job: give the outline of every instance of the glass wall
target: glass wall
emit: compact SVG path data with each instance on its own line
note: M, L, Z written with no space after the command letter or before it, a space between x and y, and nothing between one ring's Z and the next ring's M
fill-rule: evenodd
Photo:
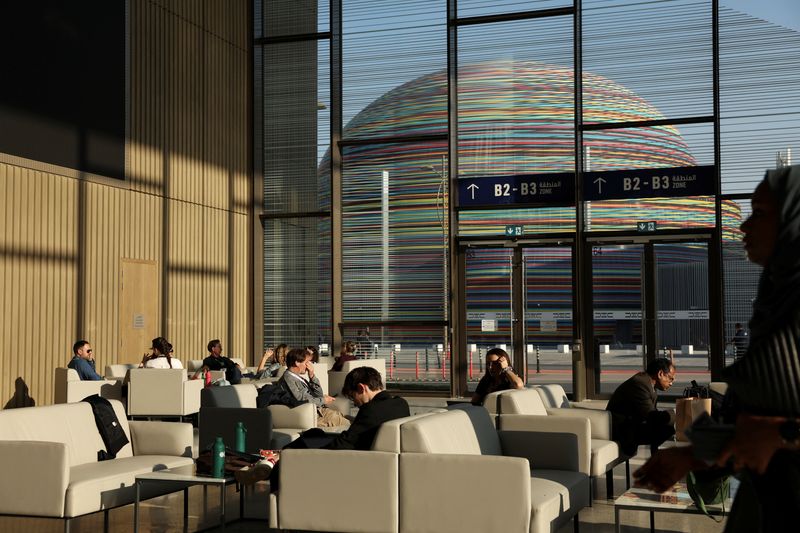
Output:
M710 347L723 326L701 318L667 319L670 312L722 309L725 343L734 337L737 323L746 325L760 270L744 259L738 227L749 210L748 196L766 168L792 163L800 148L800 70L792 54L800 45L800 28L789 28L721 6L719 13L719 93L715 95L712 0L606 1L365 0L254 0L255 167L262 179L264 343L321 344L332 350L335 341L356 340L360 357L386 358L390 386L450 389L452 368L463 369L452 383L474 383L484 370L482 354L493 345L505 345L526 361L529 382L558 381L570 391L573 377L569 354L560 353L581 333L580 316L592 311L593 337L585 339L598 352L587 379L601 393L645 362L643 255L649 245L662 279L708 267L710 255L722 248L722 294L715 292L714 278L703 287L705 303L669 300L669 290L660 286L656 334L661 345L686 358L680 346L692 346L704 379L712 359L731 362ZM718 165L703 195L651 194L642 199L623 195L575 204L576 190L587 191L582 173ZM490 189L497 179L556 174L569 176L571 190L556 203L526 198L467 207L453 189L469 182ZM658 236L686 235L677 250L654 241L620 245L619 236L636 237L645 221ZM579 290L575 280L591 279L594 307L570 316ZM509 321L514 297L526 301L523 335L515 338ZM587 239L598 243L588 261L572 255L569 241L587 247ZM686 258L699 234L706 259L688 267ZM466 267L450 263L463 245ZM513 281L513 256L525 272ZM582 34L574 35L574 16L581 16ZM718 219L716 189L724 194ZM455 338L461 353L450 353ZM576 80L583 89L576 99Z

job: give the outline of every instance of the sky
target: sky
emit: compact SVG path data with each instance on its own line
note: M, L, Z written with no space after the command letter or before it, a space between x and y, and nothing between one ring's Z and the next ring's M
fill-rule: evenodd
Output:
M800 2L797 0L720 0L721 5L725 6L786 27L800 31Z

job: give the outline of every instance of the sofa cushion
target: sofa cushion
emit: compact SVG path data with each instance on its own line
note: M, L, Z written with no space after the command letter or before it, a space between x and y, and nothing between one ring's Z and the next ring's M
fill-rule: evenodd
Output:
M576 472L532 468L531 473L532 521L537 527L532 527L531 531L555 531L574 516L578 512L589 504L589 481L586 475Z
M556 530L571 519L579 511L589 504L589 478L584 474L562 470L551 470L539 468L531 468L531 503L533 507L532 514L532 520L536 520L540 524L553 524L552 531ZM543 515L537 517L536 508L541 507ZM553 506L552 497L557 497L555 512ZM551 531L550 525L539 531Z
M404 423L430 415L431 413L424 413L387 421L382 424L377 432L371 448L374 451L382 451L387 452L400 453L401 449L401 435L400 428Z
M548 415L541 397L537 391L533 389L521 389L517 390L505 391L500 395L502 412L504 414Z
M462 410L454 410L442 413L435 413L429 416L416 419L401 425L401 447L403 452L437 453L448 454L466 454L481 455L481 449L476 432L470 419L466 412Z
M19 440L53 442L65 443L67 447L69 465L73 466L97 462L97 452L106 448L96 426L91 407L87 402L75 402L77 403L3 410L0 414L0 440ZM121 401L110 400L121 426L130 439L130 432L127 419ZM129 457L133 455L130 442L118 452L117 457Z
M503 455L502 446L491 416L486 409L481 406L474 406L470 404L454 404L447 409L452 410L457 410L464 411L468 416L477 437L482 455Z
M539 385L533 388L537 391L546 407L555 408L569 408L570 404L569 400L562 386L555 384L549 384L547 385Z
M257 408L257 401L258 389L253 385L248 383L230 386L217 386L205 388L201 392L201 407L215 407L236 408L240 407L253 408Z
M90 463L73 466L70 470L70 483L66 493L64 515L68 517L77 516L133 502L135 497L135 476L160 469L189 465L193 462L191 458L168 456L145 455L141 456L120 458L114 460ZM144 493L144 497L165 493L164 489L156 492L155 486L151 486L149 491Z
M595 439L591 439L591 469L590 474L593 476L599 476L605 473L609 464L611 464L617 460L619 456L619 445L614 441Z

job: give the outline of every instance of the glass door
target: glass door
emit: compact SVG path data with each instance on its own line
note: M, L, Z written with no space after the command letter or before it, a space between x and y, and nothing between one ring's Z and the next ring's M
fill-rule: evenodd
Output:
M527 363L527 382L537 384L560 384L568 392L573 392L572 361L571 345L573 341L573 281L572 248L563 247L544 247L522 248L525 320L524 327L524 347Z
M468 248L465 253L466 257L465 287L466 291L467 371L468 390L472 392L485 371L485 355L488 350L495 347L504 348L513 358L514 352L512 317L512 263L514 255L514 248Z
M594 360L594 393L611 394L619 384L646 367L647 363L657 357L668 357L675 363L677 375L671 394L679 393L693 380L707 383L710 379L710 329L707 242L673 242L656 241L631 244L600 244L592 247L592 332Z
M563 246L544 247L518 247L468 248L465 253L465 272L467 351L466 357L468 389L472 391L485 372L486 351L497 346L507 351L520 375L529 383L559 383L569 392L573 391L571 346L573 339L572 248Z
M592 247L593 327L594 351L596 355L595 374L595 392L611 394L618 385L643 368L645 352L643 312L644 295L643 284L644 244L625 245L601 245Z
M672 358L676 367L676 379L670 392L680 394L693 379L704 384L710 382L710 334L708 268L708 244L704 242L653 244L655 273L657 325L655 329L658 355Z

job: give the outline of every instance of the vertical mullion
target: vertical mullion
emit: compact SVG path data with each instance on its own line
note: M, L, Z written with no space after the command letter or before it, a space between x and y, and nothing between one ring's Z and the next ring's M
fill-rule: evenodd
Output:
M583 201L583 142L582 55L582 0L574 0L573 7L573 72L574 94L574 136L575 182L576 242L574 249L573 290L573 316L579 319L573 321L573 339L579 350L577 354L573 352L573 388L576 400L581 400L596 393L592 384L587 387L587 383L594 383L594 380L588 378L587 372L598 372L597 365L593 359L595 354L592 332L593 322L593 314L591 310L591 257L588 253L589 247L585 240L585 217Z
M715 178L715 196L714 200L715 214L715 232L708 250L709 256L709 272L720 273L716 276L709 276L709 305L710 368L712 380L718 378L725 364L724 355L724 286L722 237L723 239L721 204L721 167L720 92L719 29L719 0L712 0L712 47L713 135Z
M342 19L342 0L332 0L330 4L330 82L331 102L330 125L331 160L331 310L332 353L338 353L342 344L342 332L340 328L343 315L342 212L342 149L341 145L342 135Z
M455 397L467 394L466 336L464 294L462 290L452 291L453 287L465 287L461 268L453 268L456 264L461 264L457 248L455 244L458 231L458 211L453 208L459 204L457 183L458 173L458 51L457 0L447 0L447 63L448 107L448 165L447 169L448 183L448 215L449 219L448 230L448 262L451 267L449 273L449 315L444 317L449 323L448 336L451 356L451 381L450 385L451 395Z

